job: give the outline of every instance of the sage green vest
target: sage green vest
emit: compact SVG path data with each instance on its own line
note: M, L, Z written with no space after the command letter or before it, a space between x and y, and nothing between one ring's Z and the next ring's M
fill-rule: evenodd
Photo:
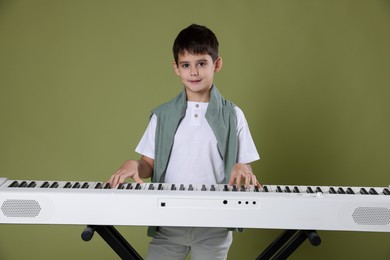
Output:
M217 140L218 149L222 157L226 182L229 182L231 170L236 161L237 157L237 119L235 105L231 102L223 98L215 86L212 86L210 93L210 99L205 116ZM157 123L155 137L155 151L154 170L152 182L163 183L173 144L176 131L181 121L185 115L187 106L187 102L185 88L181 93L172 100L160 106L151 112L157 116Z

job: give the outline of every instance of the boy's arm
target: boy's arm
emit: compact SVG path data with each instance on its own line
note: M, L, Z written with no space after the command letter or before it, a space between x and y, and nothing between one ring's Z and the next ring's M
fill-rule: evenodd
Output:
M258 181L255 175L253 174L251 166L249 163L245 164L240 163L236 163L233 167L231 173L230 179L228 185L232 185L236 183L240 188L243 178L245 181L245 186L248 187L251 183L255 186L261 187L261 185Z
M143 183L142 178L148 178L152 176L154 165L154 160L146 156L142 156L139 160L129 160L125 162L111 177L108 182L111 187L115 187L120 184L124 182L126 178L132 178L135 182L139 183Z

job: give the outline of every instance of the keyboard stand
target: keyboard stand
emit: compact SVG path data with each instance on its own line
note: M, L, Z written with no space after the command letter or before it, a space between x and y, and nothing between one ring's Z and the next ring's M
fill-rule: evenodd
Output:
M143 259L131 245L127 241L113 226L88 225L83 231L81 236L84 241L90 241L93 237L95 230L105 241L117 254L121 259L132 260L141 260Z
M280 260L287 259L291 254L295 252L307 238L313 246L317 246L321 243L321 239L318 234L315 230L285 230L255 259L258 260L268 260L266 259Z
M284 230L255 260L266 260L270 259L277 260L282 260L286 259L300 247L307 238L313 246L317 246L321 243L321 239L315 230ZM96 231L105 241L118 255L121 259L136 260L141 260L143 259L137 252L117 230L112 226L88 225L83 231L81 236L84 241L90 241Z

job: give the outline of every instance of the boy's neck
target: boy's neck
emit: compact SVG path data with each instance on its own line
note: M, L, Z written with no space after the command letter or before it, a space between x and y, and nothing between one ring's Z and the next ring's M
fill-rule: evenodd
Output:
M204 92L191 92L186 90L186 93L187 101L196 102L209 102L210 98L210 96L211 88Z

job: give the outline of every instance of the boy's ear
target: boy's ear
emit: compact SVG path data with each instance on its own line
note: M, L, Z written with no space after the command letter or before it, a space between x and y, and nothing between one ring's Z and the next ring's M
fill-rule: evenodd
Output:
M173 68L176 75L179 76L179 70L176 62L174 60L173 62L172 65L173 63Z
M214 72L219 72L221 70L223 62L222 63L222 58L220 57L218 57L214 64Z

